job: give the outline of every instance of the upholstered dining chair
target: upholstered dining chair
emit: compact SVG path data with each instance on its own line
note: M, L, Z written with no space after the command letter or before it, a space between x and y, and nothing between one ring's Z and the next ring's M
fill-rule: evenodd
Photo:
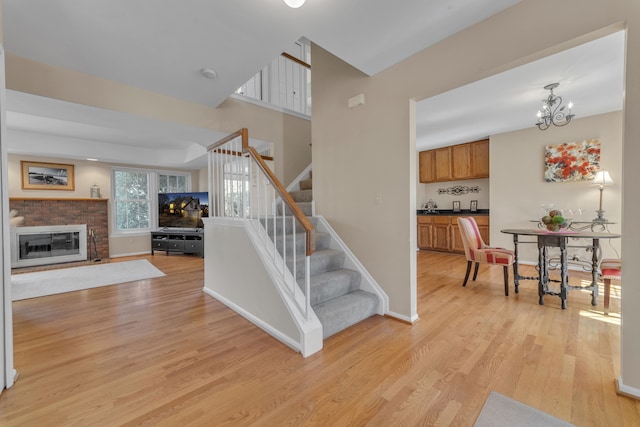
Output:
M481 236L476 222L473 217L458 217L457 220L467 260L467 267L465 277L462 286L466 286L471 269L471 265L475 263L473 278L475 282L480 263L503 266L505 296L509 295L508 285L509 277L508 269L514 262L514 252L506 249L487 246L484 242Z
M609 315L610 296L611 280L615 280L620 281L621 278L622 262L620 259L603 259L600 264L600 277L604 282L604 314Z

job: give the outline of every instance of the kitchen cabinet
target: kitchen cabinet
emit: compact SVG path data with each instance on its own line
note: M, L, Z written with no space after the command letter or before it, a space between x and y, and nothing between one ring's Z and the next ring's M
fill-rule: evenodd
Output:
M440 251L454 253L464 253L464 247L457 222L458 215L422 215L418 217L418 245L419 249ZM486 244L489 244L489 217L485 215L473 216L476 221L481 237Z
M452 159L452 178L455 180L460 180L469 179L472 177L471 172L471 149L470 144L459 144L451 147Z
M440 251L450 252L450 216L438 216L433 218L433 240L432 249Z
M435 182L448 181L452 180L451 161L451 147L443 147L435 150Z
M449 248L451 252L458 253L464 253L464 246L457 222L457 217L452 216L450 219L450 246ZM481 236L485 244L489 244L489 216L474 216Z
M423 183L435 182L436 180L435 167L436 163L435 150L427 150L419 153L419 165L420 182Z
M425 183L484 178L489 178L489 139L462 144L431 150L424 151L419 153L419 164L420 182Z
M470 170L472 178L485 178L489 177L489 139L469 143L470 147L471 161Z
M457 219L452 218L450 230L451 233L450 238L450 248L449 248L451 252L460 253L464 253L464 246L457 222Z
M428 250L433 249L432 242L432 216L418 216L417 221L417 244L419 249L423 249Z
M490 241L489 237L490 235L489 222L489 216L475 216L474 218L476 221L481 236L486 245L490 245Z

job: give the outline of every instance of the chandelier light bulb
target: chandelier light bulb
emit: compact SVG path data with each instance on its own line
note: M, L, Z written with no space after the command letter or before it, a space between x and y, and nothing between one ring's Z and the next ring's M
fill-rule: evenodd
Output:
M305 2L305 0L284 0L285 4L290 7L293 8L298 8L302 6Z

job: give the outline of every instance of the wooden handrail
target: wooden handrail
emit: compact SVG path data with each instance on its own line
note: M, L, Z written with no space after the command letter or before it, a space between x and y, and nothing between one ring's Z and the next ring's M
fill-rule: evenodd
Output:
M244 153L235 151L222 149L214 149L213 151L217 153L234 156L240 157L244 155L242 154ZM260 154L260 156L263 160L272 161L275 159L271 156L267 156Z
M243 128L230 134L216 142L212 144L207 147L207 151L211 151L218 147L223 145L228 142L238 137L242 137L243 147L246 139L248 145L248 128Z
M311 69L311 65L306 62L303 61L288 53L284 52L280 54L282 56L292 61L293 61L306 68Z
M284 202L289 208L292 214L300 223L304 230L307 237L306 240L306 255L309 256L315 251L315 235L313 226L309 220L272 172L266 165L260 156L254 148L248 145L247 150L257 163L259 167L267 176L272 185Z
M301 225L306 235L306 255L309 256L315 251L315 232L313 226L309 220L292 198L271 170L264 162L261 155L252 147L248 143L248 128L243 128L210 145L206 150L211 151L238 137L242 137L242 143L243 153L247 153L254 159L258 166L267 177L274 189L279 195L287 206L292 214Z

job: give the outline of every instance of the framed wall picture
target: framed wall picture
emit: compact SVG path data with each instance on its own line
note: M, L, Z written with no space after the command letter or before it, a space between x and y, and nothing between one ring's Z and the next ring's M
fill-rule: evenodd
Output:
M453 212L460 212L460 201L453 201Z
M599 139L589 139L584 141L545 146L544 166L545 164L544 178L546 182L585 181L593 180L595 174L600 168L600 157L601 149Z
M21 161L22 190L67 190L72 191L75 189L74 182L74 166L69 164L62 164L41 162Z
M470 203L470 211L473 212L477 212L477 208L478 202L477 200L471 200Z

